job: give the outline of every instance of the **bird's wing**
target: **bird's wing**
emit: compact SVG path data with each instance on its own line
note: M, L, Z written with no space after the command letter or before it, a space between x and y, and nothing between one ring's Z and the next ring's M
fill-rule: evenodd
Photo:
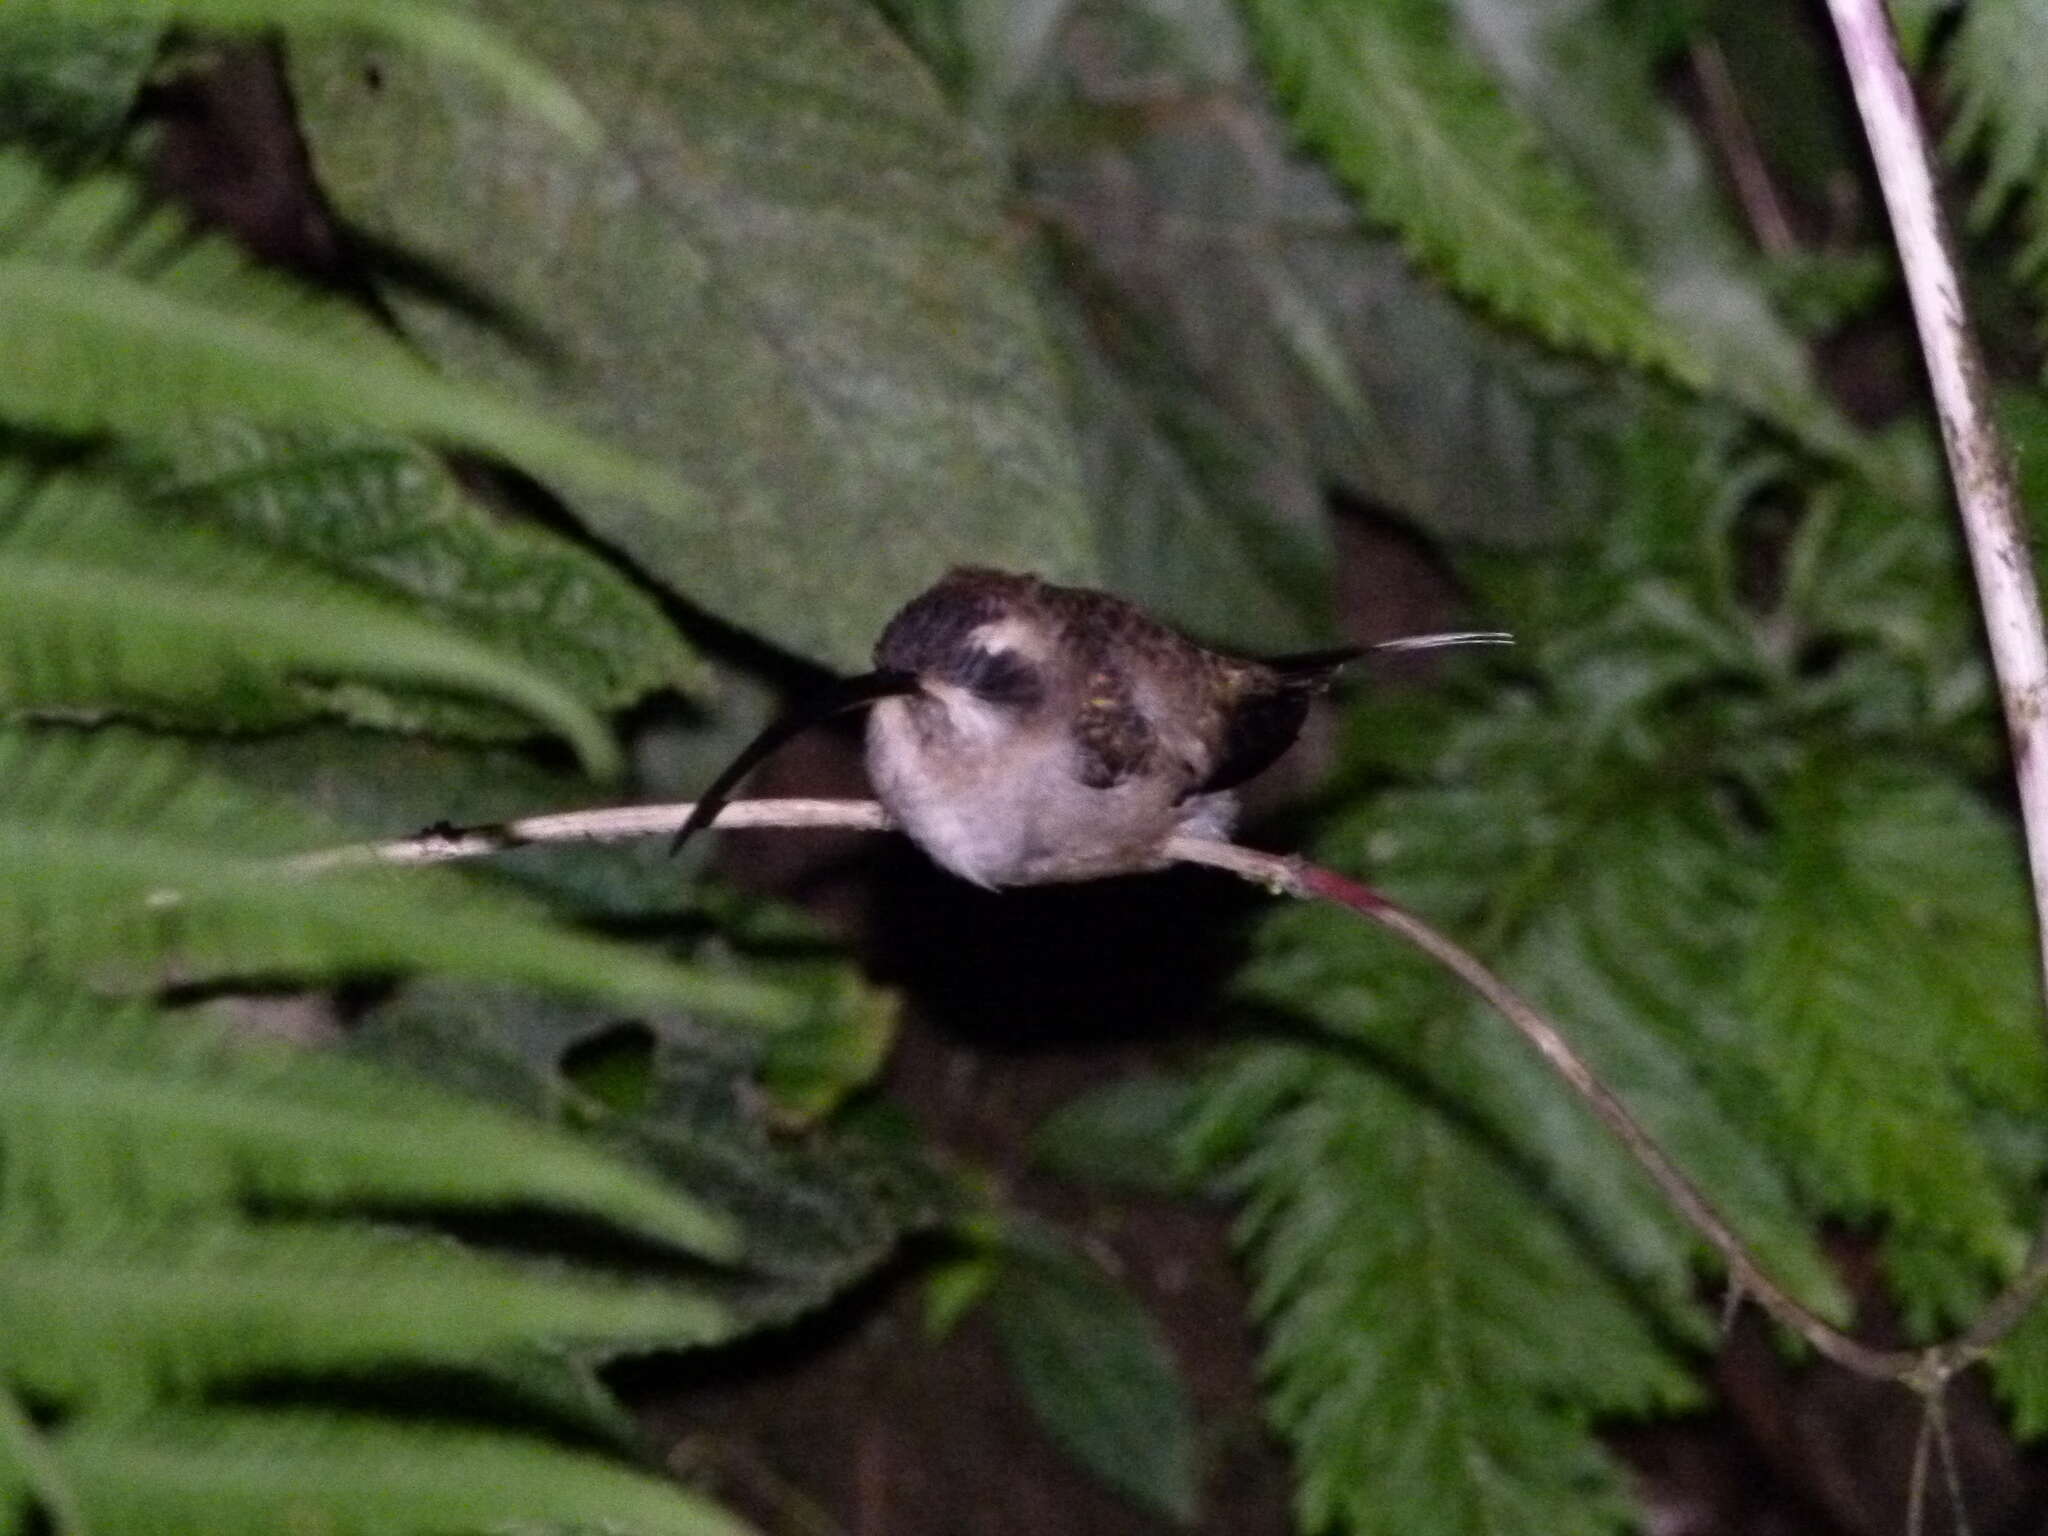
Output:
M1110 789L1151 765L1159 748L1157 733L1133 696L1124 673L1106 666L1092 667L1084 677L1080 699L1072 717L1071 735L1076 752L1076 773L1082 783L1097 789Z
M1262 663L1238 664L1237 688L1224 710L1215 762L1206 775L1187 793L1204 794L1232 788L1258 775L1280 758L1300 735L1312 699L1328 687L1342 667L1362 654L1354 648L1278 658Z

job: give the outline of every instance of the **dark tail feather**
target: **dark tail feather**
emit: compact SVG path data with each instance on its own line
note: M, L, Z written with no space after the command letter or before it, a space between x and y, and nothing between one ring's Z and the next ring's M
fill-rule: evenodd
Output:
M1265 663L1289 682L1312 691L1326 685L1346 665L1371 652L1417 651L1466 645L1513 645L1513 635L1504 631L1457 631L1429 633L1399 637L1360 647L1346 647L1266 659Z
M882 669L832 687L766 727L727 767L702 794L671 843L671 855L677 853L694 834L712 822L727 803L732 791L756 765L794 736L839 713L888 697L915 691L918 685L914 674Z

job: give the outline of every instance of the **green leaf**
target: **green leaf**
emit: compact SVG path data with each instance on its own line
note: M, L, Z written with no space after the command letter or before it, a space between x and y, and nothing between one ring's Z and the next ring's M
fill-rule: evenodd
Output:
M1085 463L1098 506L1107 585L1209 641L1252 652L1282 653L1330 643L1333 556L1328 511L1306 467L1286 466L1215 401L1132 316L1116 314L1102 301L1083 308L1057 299L1052 306L1054 331L1067 360Z
M736 1242L730 1223L695 1199L577 1139L434 1086L400 1070L282 1046L237 1040L208 1024L49 988L15 987L0 996L0 1141L0 1206L14 1223L36 1217L54 1226L93 1222L111 1211L182 1214L221 1205L327 1209L365 1206L459 1208L536 1204L580 1212L712 1258L730 1256Z
M1795 1293L1831 1316L1846 1308L1787 1178L1797 1152L1767 1150L1770 1054L1747 1027L1739 978L1759 899L1752 852L1695 785L1589 752L1577 709L1535 715L1505 704L1491 715L1462 716L1441 743L1437 782L1373 794L1318 841L1321 850L1454 934L1481 934L1474 946L1566 1030L1575 1045ZM1432 965L1337 908L1309 907L1276 913L1241 984L1254 1000L1332 1031L1461 1107L1526 1165L1546 1197L1562 1202L1604 1258L1656 1301L1670 1330L1699 1336L1695 1263L1716 1258L1673 1214L1631 1158L1508 1027ZM1362 739L1394 734L1386 715L1367 708L1357 717Z
M154 33L173 26L224 31L282 30L295 35L317 36L337 31L366 32L475 73L501 91L510 103L531 112L586 149L595 145L600 130L571 92L458 6L429 0L10 0L0 14L0 32L20 24L78 26L93 23L105 28Z
M2041 189L2048 178L2048 112L2027 65L2048 42L2048 14L2033 0L1975 0L1963 10L1948 57L1946 85L1956 104L1956 118L1947 142L1950 149L1980 151L1984 161L1983 182L1972 211L1978 223L1990 223L2017 198L2025 197L2033 238L2025 258L2037 268L2048 255L2048 235L2039 218Z
M1533 136L1462 47L1446 0L1252 0L1246 9L1260 53L1301 134L1325 155L1374 219L1399 229L1415 259L1468 296L1558 345L1651 366L1688 385L1704 380L1698 362L1652 312L1642 274L1622 254L1581 189L1545 158Z
M394 281L384 291L414 337L467 375L522 382L580 423L661 459L700 492L708 518L581 499L578 515L663 582L721 616L832 665L861 665L886 616L951 562L1027 566L1055 579L1091 579L1099 572L1073 444L1028 286L1003 226L997 169L880 18L856 0L780 0L738 7L715 0L594 0L570 18L544 0L488 0L479 12L569 81L605 124L612 146L595 160L574 158L453 81L409 60L374 60L346 46L298 53L293 75L319 177L345 218L542 330L568 364L552 370L504 337L423 302Z
M1062 1448L1110 1485L1184 1526L1194 1523L1199 1493L1193 1413L1169 1348L1157 1325L1139 1302L1089 1263L1042 1237L1013 1244L986 1299L1007 1364L1039 1421Z
M197 1396L222 1385L280 1378L356 1375L382 1369L473 1369L540 1347L577 1350L601 1357L633 1350L698 1345L730 1334L733 1322L721 1305L684 1285L632 1284L567 1268L488 1257L439 1238L405 1237L368 1227L300 1224L249 1228L200 1222L160 1230L131 1226L57 1239L13 1226L0 1233L0 1304L12 1322L0 1346L0 1372L41 1401L71 1407L124 1407Z
M56 1460L74 1486L89 1529L97 1536L270 1536L281 1530L319 1531L326 1536L422 1536L558 1524L657 1536L748 1536L748 1528L683 1489L622 1465L514 1435L328 1413L194 1409L142 1417L85 1418L66 1428L54 1443Z
M2034 1440L2048 1432L2048 1309L2037 1305L1994 1351L1991 1360L1996 1388L2012 1409L2014 1433L2023 1440ZM1981 1306L1982 1296L1971 1299Z
M500 701L562 731L594 772L615 772L617 752L593 711L539 669L409 609L400 600L342 582L316 567L232 541L209 530L146 519L114 488L68 477L35 484L0 474L0 708L109 713L235 729L274 726L347 705L321 686L354 679L467 694Z
M1091 9L1056 93L1009 124L1033 208L1057 230L1070 299L1053 307L1056 333L1074 359L1077 425L1096 486L1113 580L1189 626L1240 647L1264 647L1273 621L1327 623L1327 521L1322 495L1332 485L1448 537L1520 544L1556 536L1570 523L1598 524L1614 495L1611 437L1628 401L1615 395L1615 376L1495 327L1416 270L1395 241L1361 229L1354 201L1322 168L1304 162L1245 57L1234 8L1178 1Z
M1183 1193L1189 1182L1186 1170L1177 1165L1174 1145L1197 1101L1194 1085L1186 1079L1157 1073L1121 1078L1066 1102L1038 1126L1031 1139L1032 1162L1056 1176L1087 1183L1159 1193Z
M333 845L337 834L312 817L235 790L169 747L113 732L0 730L0 869L0 972L31 962L53 972L76 974L97 965L133 969L171 963L185 980L229 974L343 975L370 970L416 970L585 992L632 1003L667 1002L758 1025L792 1025L805 1018L806 1000L773 986L677 964L552 925L536 907L447 872L362 863L317 871L297 866L292 856Z
M1694 1401L1696 1389L1637 1308L1549 1205L1534 1197L1509 1159L1438 1102L1414 1096L1393 1079L1316 1051L1276 1046L1246 1051L1214 1087L1219 1110L1247 1089L1260 1102L1258 1128L1224 1173L1245 1208L1236 1234L1255 1273L1255 1307L1265 1325L1269 1412L1298 1459L1297 1521L1309 1533L1515 1532L1594 1533L1633 1527L1625 1476L1591 1429L1595 1416L1668 1410Z
M442 378L347 305L254 267L221 237L195 235L174 215L152 212L140 184L110 173L59 184L19 153L0 153L0 347L13 361L0 380L0 414L25 424L70 434L130 433L148 440L177 441L201 418L230 415L283 425L334 418L453 442L499 454L534 473L641 499L681 519L696 506L662 471L558 424L552 417Z
M646 1081L625 1114L573 1092L560 1069L565 1055L614 1026L615 1014L549 1000L501 997L483 989L439 983L415 985L369 1015L352 1041L354 1049L548 1120L578 1121L619 1158L703 1199L738 1223L744 1274L720 1288L719 1297L751 1327L782 1322L820 1304L880 1264L906 1235L933 1227L960 1203L951 1180L931 1166L920 1146L833 1121L811 1126L799 1137L759 1087L768 1044L659 1013L647 1019L657 1041Z
M12 2L0 10L0 139L29 143L60 157L90 154L109 145L128 116L157 52L160 28L148 24L96 22L97 6L75 5L76 17L34 16Z
M556 679L596 709L622 709L658 689L671 688L700 697L712 691L708 672L652 598L606 561L546 527L491 511L467 496L440 458L399 437L344 425L281 430L240 422L210 423L169 448L170 463L143 480L150 499L352 576L402 591ZM417 699L405 701L408 714L422 709Z
M1658 37L1606 0L1550 0L1534 6L1510 0L1451 0L1471 37L1575 174L1594 191L1645 274L1655 313L1703 369L1707 387L1784 426L1820 448L1841 452L1853 443L1849 428L1815 385L1803 346L1775 313L1759 266L1729 221L1714 171L1687 121L1660 95Z
M2038 1037L2039 993L2025 883L2013 834L1954 782L1892 763L1816 763L1787 802L1771 891L1744 976L1758 1025L1771 1043L1773 1066L1765 1081L1777 1102L1794 1159L1833 1208L1918 1229L1992 1273L2008 1273L2020 1262L2026 1238L1974 1127L1978 1099L2037 1116L2048 1106L2048 1069Z

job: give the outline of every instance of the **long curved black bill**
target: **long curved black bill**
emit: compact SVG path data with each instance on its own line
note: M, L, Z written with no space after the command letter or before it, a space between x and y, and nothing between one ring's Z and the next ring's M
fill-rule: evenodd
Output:
M670 851L673 857L697 831L711 824L728 801L731 792L752 769L791 738L833 716L883 698L915 692L919 684L914 673L886 669L872 672L826 689L785 716L771 723L735 758L698 799L692 811L674 837Z

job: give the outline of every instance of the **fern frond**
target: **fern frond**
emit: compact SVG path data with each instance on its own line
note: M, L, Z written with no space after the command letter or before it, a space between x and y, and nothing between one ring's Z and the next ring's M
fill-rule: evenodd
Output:
M232 32L276 29L291 34L317 35L352 30L381 37L469 69L493 84L509 98L586 148L598 145L602 129L565 85L458 6L431 0L10 0L0 11L0 31L34 22L166 27L179 26Z
M618 758L605 727L585 705L541 672L378 594L350 586L317 569L233 541L203 528L144 518L113 488L66 476L36 485L0 473L0 709L57 709L69 713L124 713L179 723L254 729L299 721L335 707L305 685L351 678L494 698L562 731L593 773L613 772Z
M729 1257L736 1243L731 1223L677 1189L568 1134L391 1069L344 1057L237 1039L203 1021L36 986L13 986L0 995L0 1206L11 1224L32 1222L51 1230L109 1212L128 1212L138 1220L221 1207L316 1209L544 1205L582 1213L708 1257Z
M224 415L285 424L337 418L476 447L531 469L691 515L694 505L680 486L660 470L514 403L440 377L350 307L252 265L220 237L193 233L181 218L152 209L143 187L110 173L63 184L19 153L0 153L0 348L11 364L0 376L0 417L69 434L118 433L173 441L199 419Z
M1947 780L1883 768L1850 772L1833 763L1813 770L1788 800L1775 886L1766 903L1744 980L1775 1065L1764 1081L1793 1131L1780 1131L1830 1207L1856 1216L1885 1216L1996 1274L2019 1263L2025 1236L1976 1129L1978 1101L2037 1116L2048 1099L2048 1069L2031 1021L2039 1016L2024 881L2014 840L1964 789Z
M53 1437L53 1457L72 1485L89 1530L96 1536L271 1536L280 1531L319 1531L334 1536L443 1536L450 1532L569 1527L620 1532L625 1536L751 1536L747 1527L676 1485L608 1461L515 1435L328 1413L193 1410L140 1417L86 1417Z
M1229 1104L1240 1073L1264 1104L1263 1128L1223 1174L1245 1209L1236 1234L1256 1268L1255 1307L1267 1326L1268 1402L1278 1429L1295 1446L1300 1480L1296 1514L1305 1531L1371 1536L1427 1530L1605 1533L1630 1526L1623 1474L1590 1430L1593 1415L1668 1409L1690 1401L1696 1389L1629 1299L1501 1156L1435 1106L1328 1052L1271 1047L1250 1052L1213 1087L1214 1102Z
M1947 146L1952 151L1981 151L1985 175L1971 214L1980 225L1991 221L2023 194L2036 211L2043 186L2048 184L2048 101L2043 100L2034 66L2048 47L2048 13L2031 0L1973 0L1964 8L1948 54L1945 83L1957 107ZM2038 262L2048 232L2040 233L2029 255Z
M0 729L0 975L32 964L52 973L84 975L97 966L145 967L174 966L185 979L237 974L334 976L363 971L418 970L588 993L635 1003L667 1003L766 1026L795 1023L813 1007L801 994L709 968L666 962L632 948L588 938L551 923L536 906L442 871L360 867L310 873L292 868L288 856L338 840L322 823L286 805L264 801L194 769L184 753L121 733Z
M403 592L478 637L549 675L601 710L620 709L663 687L701 698L712 693L711 673L650 596L605 559L549 528L494 512L469 495L440 457L401 436L338 424L288 429L221 420L169 447L169 463L148 465L138 479L148 505L204 521L366 583ZM420 713L420 701L408 698L406 713Z
M1585 194L1542 154L1533 135L1458 41L1445 0L1248 0L1247 15L1268 70L1301 135L1324 153L1372 218L1398 229L1414 257L1460 292L1559 345L1655 367L1689 385L1701 382L1698 365L1652 313L1643 279L1609 236Z
M14 1224L0 1233L0 1307L11 1321L0 1347L0 1373L41 1402L68 1408L117 1407L203 1396L208 1389L238 1382L351 1375L382 1369L475 1368L534 1348L573 1349L601 1359L631 1350L697 1345L730 1335L736 1322L720 1304L684 1285L628 1284L557 1265L522 1264L477 1253L437 1237L403 1236L365 1226L313 1224L240 1226L197 1223L162 1229L127 1225L58 1238Z
M1686 787L1633 781L1625 768L1571 761L1582 722L1575 713L1533 717L1512 706L1450 727L1443 782L1377 793L1321 842L1329 858L1363 864L1368 880L1456 930L1487 934L1495 963L1539 1004L1569 1022L1576 1046L1726 1212L1767 1264L1813 1306L1838 1317L1846 1308L1782 1165L1757 1149L1767 1123L1766 1052L1743 1032L1738 979L1756 902L1748 855ZM1586 1111L1487 1010L1459 999L1434 969L1335 912L1304 908L1274 915L1242 983L1251 996L1369 1048L1468 1110L1532 1169L1610 1261L1658 1303L1672 1332L1698 1337L1697 1263L1712 1257ZM1445 1013L1460 1021L1447 1041L1418 1046L1418 1032Z

